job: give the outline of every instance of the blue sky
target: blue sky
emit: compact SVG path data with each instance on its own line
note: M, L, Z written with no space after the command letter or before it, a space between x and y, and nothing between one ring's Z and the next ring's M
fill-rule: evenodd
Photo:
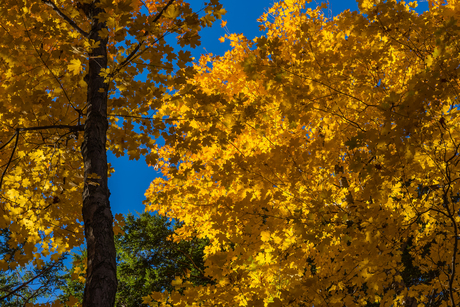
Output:
M110 201L114 215L118 213L126 214L129 212L133 213L137 212L142 213L144 209L143 201L145 200L144 194L147 189L154 178L160 174L151 167L148 167L142 157L139 161L130 160L127 156L116 158L110 151L108 154L108 160L115 169L115 172L109 180L109 186L111 193ZM256 20L272 6L275 1L271 0L220 0L227 12L223 19L227 21L227 28L230 33L242 33L249 39L263 35L259 30L259 24ZM218 39L226 34L226 30L220 27L220 21L217 21L212 28L206 28L201 31L201 45L190 51L197 60L202 54L211 53L215 55L223 55L230 47L227 40L225 43L220 43ZM347 9L354 10L359 10L355 0L329 0L329 8L334 16ZM203 5L203 0L191 0L189 1L195 10L200 9ZM428 5L427 1L419 1L418 13L428 10ZM318 0L310 2L311 8L325 1Z

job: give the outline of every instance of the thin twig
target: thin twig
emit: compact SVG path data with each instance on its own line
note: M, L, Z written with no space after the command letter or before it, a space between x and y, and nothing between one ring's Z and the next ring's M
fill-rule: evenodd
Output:
M0 147L0 151L1 150L9 144L13 139L16 135L16 133L14 134L13 135L5 144Z
M27 36L33 48L37 54L40 60L57 82L62 90L67 100L74 110L78 112L76 107L74 106L60 80L59 79L49 67L46 63L42 57L42 56L38 51L34 44L27 28L25 20L23 16L21 16L24 24ZM43 0L41 1L45 1L47 0Z
M219 115L220 114L215 115L203 116L198 116L186 118L161 118L147 117L131 115L113 114L108 114L107 116L113 117L132 118L146 120L152 120L171 121L191 120L198 119L205 119L209 118L218 117Z
M22 128L18 128L19 131L32 131L48 129L68 129L72 131L84 131L84 129L85 125L51 125L47 126L30 127Z
M6 143L0 147L0 150L7 146L12 140L15 136L16 138L15 143L11 154L5 168L2 173L2 175L0 179L0 191L1 189L3 180L8 168L11 163L12 159L17 148L20 132L23 131L23 132L40 130L47 129L69 129L72 131L84 131L84 125L71 126L69 125L53 125L51 126L28 127L24 128L17 128L16 131L13 136L9 139L7 143Z

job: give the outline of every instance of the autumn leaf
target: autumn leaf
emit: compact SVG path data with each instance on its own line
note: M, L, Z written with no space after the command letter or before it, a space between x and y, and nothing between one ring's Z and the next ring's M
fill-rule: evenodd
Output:
M78 59L72 59L70 62L72 63L68 65L68 69L76 74L80 74L80 73L82 70L82 64L80 60Z
M166 10L164 14L165 17L170 19L174 19L179 16L180 12L176 5L170 5Z

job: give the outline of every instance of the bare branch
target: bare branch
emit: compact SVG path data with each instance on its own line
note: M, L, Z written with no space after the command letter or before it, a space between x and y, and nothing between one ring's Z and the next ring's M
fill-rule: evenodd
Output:
M42 2L49 6L61 17L66 21L76 30L82 35L86 38L90 37L89 36L89 33L86 32L79 27L72 19L67 16L61 11L59 9L51 0L42 0Z
M32 131L48 129L68 129L71 131L84 131L84 125L75 125L77 126L69 125L52 125L48 126L42 126L34 127L18 128L19 131Z
M36 279L40 277L53 268L59 263L59 260L58 260L47 268L46 268L34 277L28 281L24 283L15 289L12 290L4 296L0 297L0 301L2 301L14 294L23 288L27 286Z

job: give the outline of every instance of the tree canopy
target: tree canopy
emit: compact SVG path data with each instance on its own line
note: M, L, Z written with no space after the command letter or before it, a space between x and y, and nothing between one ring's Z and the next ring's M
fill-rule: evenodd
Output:
M113 170L107 163L106 151L110 150L118 156L126 154L135 159L145 154L147 160L154 164L158 157L150 151L160 130L165 128L165 121L149 118L162 104L162 98L176 86L183 83L193 70L186 64L191 61L191 52L183 50L176 51L164 38L171 34L180 47L188 46L193 48L199 44L199 31L204 27L209 26L225 12L217 0L210 0L196 13L187 2L180 0L157 1L147 0L5 0L0 7L0 151L0 163L2 170L0 176L0 229L8 229L11 233L6 244L13 250L20 246L24 251L14 263L0 258L0 272L29 265L41 269L48 257L55 262L66 252L86 241L88 254L86 284L84 294L83 306L113 306L117 287L113 219L110 207L107 179ZM146 69L149 73L141 81L136 77ZM135 129L135 125L142 125L140 131Z
M459 1L449 0L444 4L430 1L430 10L421 14L415 12L416 2L359 0L360 12L345 11L330 20L324 13L326 5L310 10L302 0L287 0L276 3L260 20L264 34L251 41L240 35L227 35L221 39L230 41L233 48L221 57L206 55L194 66L197 73L160 107L157 117L174 119L165 147L156 148L164 177L155 179L148 191L148 209L183 221L184 225L176 234L176 240L198 237L211 240L205 250L207 273L217 284L185 289L183 293L154 293L148 298L152 305L171 306L338 306L374 305L381 306L455 306L460 303L458 266L460 157L460 123L458 105L459 81Z

